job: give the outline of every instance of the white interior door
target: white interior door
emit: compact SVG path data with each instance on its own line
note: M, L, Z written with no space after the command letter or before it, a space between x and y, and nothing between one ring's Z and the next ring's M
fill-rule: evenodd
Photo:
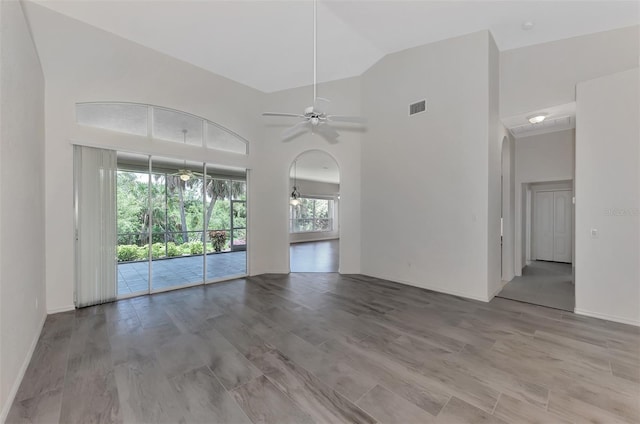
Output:
M554 239L553 260L559 262L572 262L572 195L570 190L553 192L554 200Z
M533 238L534 244L534 255L535 259L550 261L554 261L554 192L549 191L545 192L535 192L534 208Z
M541 191L535 193L533 227L534 259L570 263L572 259L572 193L569 189L559 191Z

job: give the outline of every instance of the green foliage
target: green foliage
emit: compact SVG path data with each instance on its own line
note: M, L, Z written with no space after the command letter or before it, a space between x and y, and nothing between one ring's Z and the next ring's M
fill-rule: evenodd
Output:
M227 237L226 231L222 231L218 230L218 231L213 230L209 232L209 237L213 246L213 247L216 252L220 252L226 243Z
M152 258L155 259L161 258L166 256L165 247L164 243L154 243L152 246Z
M152 259L158 259L169 257L176 257L184 255L203 255L203 246L202 241L193 241L177 245L175 242L168 242L165 249L165 244L160 242L152 244ZM121 245L117 247L117 257L119 262L138 261L143 261L148 260L149 250L148 245L141 246L131 245Z
M138 253L137 260L147 260L148 258L149 252L148 245L144 245L144 246L138 248Z
M117 247L117 257L119 262L133 261L138 259L138 252L139 248L134 245L121 245Z
M167 255L168 257L172 257L181 256L182 254L182 250L173 242L168 242L167 245Z
M193 255L199 255L203 254L203 245L201 241L191 241L193 242L184 243L182 246L183 252Z
M153 243L152 246L152 259L158 259L166 256L165 253L165 247L164 243ZM148 259L149 252L149 248L148 244L143 246L138 249L138 260L144 260Z
M327 231L331 229L331 210L329 200L323 199L301 198L300 205L291 209L291 217L293 221L293 232L323 231Z
M229 243L227 230L231 228L231 214L236 228L246 226L246 205L240 202L235 204L231 212L231 200L246 200L246 182L214 178L192 178L185 183L178 177L169 173L153 173L119 170L117 176L117 207L118 261L147 260L149 252L149 234L152 233L152 259L185 255L203 255L203 231L220 230L225 234L225 240L217 244L221 250L227 249ZM215 244L206 243L208 251L216 248Z
M223 229L230 228L231 224L230 211L230 201L227 199L223 199L217 201L213 208L211 216L209 223L209 229Z

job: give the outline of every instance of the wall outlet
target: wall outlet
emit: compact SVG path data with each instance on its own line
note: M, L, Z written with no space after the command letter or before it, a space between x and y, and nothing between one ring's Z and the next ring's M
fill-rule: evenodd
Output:
M593 227L590 231L591 238L593 239L597 239L599 235L598 230L599 229L595 229Z

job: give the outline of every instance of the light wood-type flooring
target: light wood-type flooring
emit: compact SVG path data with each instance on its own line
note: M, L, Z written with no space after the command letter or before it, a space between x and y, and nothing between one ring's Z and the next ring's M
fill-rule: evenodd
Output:
M638 328L498 298L487 304L362 276L317 273L261 276L147 296L49 316L7 422L86 423L365 423L636 423L640 422L640 332Z
M508 282L497 296L509 299L573 312L575 305L575 287L573 283L572 264L541 261L533 261L523 269L522 275L514 278Z
M291 272L339 272L339 239L329 240L295 243L290 244L290 266Z

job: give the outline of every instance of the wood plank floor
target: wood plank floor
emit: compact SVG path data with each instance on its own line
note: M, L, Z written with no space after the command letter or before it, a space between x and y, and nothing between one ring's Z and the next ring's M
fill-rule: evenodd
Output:
M640 423L640 329L499 298L487 304L358 275L316 274L267 275L142 297L49 316L7 422L78 423L377 423Z
M509 281L497 295L499 297L572 312L575 307L575 286L573 282L573 269L572 264L534 260L522 270L522 275L516 277Z
M290 266L291 272L297 273L304 272L339 272L339 239L333 239L331 240L326 240L306 242L291 243L289 248L290 254Z

